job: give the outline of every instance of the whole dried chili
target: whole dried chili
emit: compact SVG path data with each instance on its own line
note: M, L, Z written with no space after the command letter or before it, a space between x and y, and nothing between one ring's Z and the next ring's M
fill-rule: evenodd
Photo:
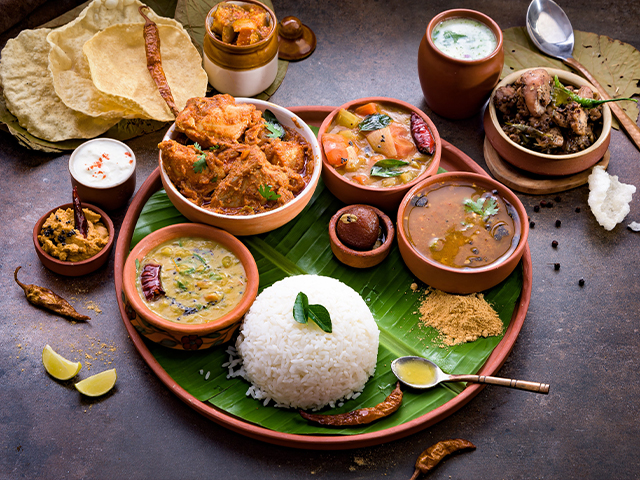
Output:
M416 113L412 111L411 118L411 132L417 148L422 153L434 155L435 151L435 142L426 122Z
M14 272L14 278L16 282L24 291L28 301L33 305L47 309L55 313L75 320L82 321L90 320L90 317L79 313L63 298L46 288L30 284L28 285L21 283L18 279L18 271L22 268L19 265Z
M82 209L81 202L77 192L77 188L78 187L74 186L72 196L73 201L74 219L75 228L79 231L82 236L86 238L88 231L88 223L86 218Z
M177 117L180 112L175 103L170 88L163 70L160 49L160 37L157 25L146 16L142 10L150 8L145 5L139 7L139 12L145 20L143 31L146 52L147 66L152 78L157 86L160 94L167 104L172 113Z
M165 295L165 292L162 287L160 275L161 269L161 265L151 264L145 264L141 273L141 284L143 293L148 301L154 300L163 295Z
M410 480L414 480L417 479L420 473L425 474L432 470L447 456L454 453L476 449L475 445L468 441L463 439L453 439L439 442L431 446L420 454L416 462L414 473Z
M379 419L387 416L398 410L402 402L403 394L400 388L400 383L398 382L393 392L381 403L374 407L360 409L345 413L332 415L312 414L300 410L301 416L307 420L326 426L351 426L367 424Z

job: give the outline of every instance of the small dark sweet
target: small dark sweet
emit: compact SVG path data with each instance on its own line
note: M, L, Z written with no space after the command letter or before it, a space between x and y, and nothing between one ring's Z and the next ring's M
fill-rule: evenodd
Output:
M371 250L379 236L379 220L378 216L374 210L365 206L355 206L347 211L338 219L336 226L336 233L339 240L348 247L358 250Z

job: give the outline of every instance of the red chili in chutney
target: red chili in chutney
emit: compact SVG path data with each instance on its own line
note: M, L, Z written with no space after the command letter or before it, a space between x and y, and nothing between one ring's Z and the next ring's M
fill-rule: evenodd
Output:
M440 182L429 186L412 197L403 217L404 227L408 240L421 255L449 267L463 269L474 269L503 261L514 251L520 240L520 220L514 207L494 191L490 191L475 184L459 182L454 183L448 182Z

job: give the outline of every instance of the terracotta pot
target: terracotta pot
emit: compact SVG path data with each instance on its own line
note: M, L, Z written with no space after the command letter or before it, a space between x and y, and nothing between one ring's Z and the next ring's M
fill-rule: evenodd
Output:
M529 227L526 210L516 195L505 186L490 177L480 174L464 172L449 172L428 178L413 187L404 198L399 208L397 218L397 236L400 253L406 265L417 278L432 287L448 292L458 294L466 294L483 291L491 288L507 278L517 266L527 246ZM520 238L517 246L506 259L482 267L465 269L449 267L424 256L417 251L408 239L405 221L406 211L412 197L427 188L440 182L453 183L460 182L467 183L472 182L490 191L495 189L500 196L514 207L517 213Z
M372 102L385 103L395 105L409 111L415 112L423 118L432 134L436 145L436 149L431 162L424 172L413 180L405 184L384 188L379 188L357 184L351 181L336 171L334 167L328 163L324 150L322 148L322 177L325 184L332 194L346 204L365 204L377 207L389 213L394 213L406 192L413 186L425 178L434 174L438 171L442 150L442 143L438 132L433 122L426 114L416 107L404 101L385 97L367 97L348 102L338 107L327 116L320 127L317 140L322 143L322 135L326 132L337 113L342 109L346 109Z
M464 9L456 9L443 12L434 17L428 25L419 47L418 56L418 71L423 94L428 105L435 113L449 119L461 119L470 117L480 111L486 102L492 90L498 82L504 64L503 41L502 31L495 21L480 12ZM441 21L455 17L471 18L482 23L491 29L497 40L497 47L489 56L476 60L460 60L450 57L439 50L432 41L432 31Z
M233 96L252 97L262 92L272 84L277 76L278 64L278 51L277 22L274 12L263 4L255 0L244 0L240 1L228 2L240 5L257 5L266 10L270 18L271 30L266 38L254 44L245 46L233 45L223 42L211 31L212 17L218 7L225 2L220 3L211 9L206 18L205 23L206 32L203 43L204 55L204 68L208 75L209 82L218 92L229 94Z
M612 116L608 104L603 104L602 117L603 125L601 134L593 145L582 151L564 155L546 154L534 151L516 143L509 138L501 128L493 101L493 96L498 88L513 83L525 72L532 69L525 69L511 74L504 78L496 87L484 115L484 124L485 134L494 148L503 159L518 168L535 174L547 176L559 176L576 174L590 168L602 159L608 148L610 141ZM563 70L544 68L552 76L557 75L562 84L578 87L587 85L595 92L596 88L579 76Z
M202 224L175 224L158 230L145 237L130 252L123 269L123 291L126 298L127 316L138 332L150 340L170 348L181 350L200 350L224 343L231 339L235 331L240 325L243 318L257 296L259 275L256 263L250 252L237 238L222 230ZM204 324L185 324L167 320L149 309L137 290L138 275L136 262L141 262L150 250L167 241L179 237L197 237L215 241L233 253L243 264L247 279L246 290L235 308L220 318Z

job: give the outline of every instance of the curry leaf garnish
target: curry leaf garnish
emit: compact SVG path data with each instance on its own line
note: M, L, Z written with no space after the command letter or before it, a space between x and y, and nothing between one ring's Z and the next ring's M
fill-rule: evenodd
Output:
M294 303L293 314L295 321L302 324L306 324L309 319L313 320L325 333L332 333L332 325L330 315L328 311L324 306L317 304L309 305L307 295L302 292L299 292Z
M386 177L393 177L401 175L403 172L396 168L410 164L405 161L394 159L385 159L379 161L375 163L371 169L370 174L371 176Z
M358 125L359 131L372 131L381 129L385 127L390 124L392 120L390 116L384 114L374 113L366 116L364 120Z
M455 33L451 31L445 31L443 35L445 37L443 38L452 39L456 44L459 39L468 37L466 35L462 34Z
M466 199L464 202L465 208L467 212L472 212L484 217L497 214L499 208L495 197L482 197L475 201L471 199Z
M279 122L273 113L269 110L265 110L262 115L265 120L265 127L271 132L266 136L269 138L281 138L285 135L285 131L283 126Z
M259 185L258 187L258 191L262 197L264 197L266 201L276 200L280 198L282 196L274 192L271 185Z

